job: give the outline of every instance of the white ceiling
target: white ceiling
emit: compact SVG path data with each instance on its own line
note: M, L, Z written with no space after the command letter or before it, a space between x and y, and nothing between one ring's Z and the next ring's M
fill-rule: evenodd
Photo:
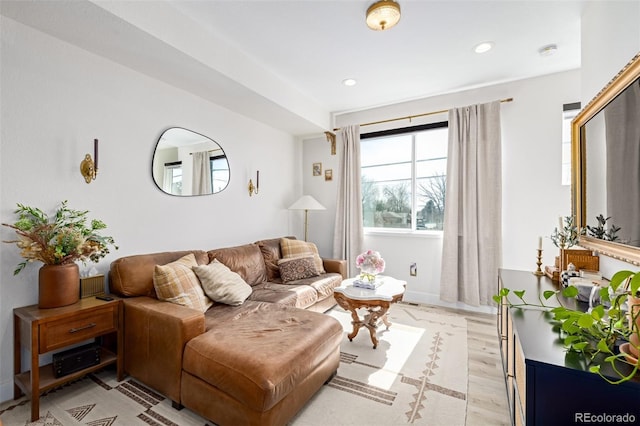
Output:
M527 1L399 0L403 16L398 25L386 31L372 31L365 24L365 12L374 0L229 1L202 1L180 0L172 2L173 6L238 48L333 112L362 109L373 106L573 69L580 67L580 17L585 1ZM473 51L473 46L484 41L492 41L496 46L490 52L480 55ZM558 44L558 52L553 56L541 57L537 49L552 43ZM344 78L355 78L359 83L353 87L346 87L340 83Z
M488 0L399 0L403 16L397 26L382 32L371 31L365 24L365 11L374 0L148 0L144 1L86 0L0 0L0 11L3 15L245 115L296 135L310 134L331 127L331 114L366 108L563 71L580 67L580 15L590 1ZM495 43L493 50L481 55L472 52L475 44L488 40ZM559 45L556 55L541 57L537 49L552 43ZM354 78L359 82L353 88L340 84L344 78Z

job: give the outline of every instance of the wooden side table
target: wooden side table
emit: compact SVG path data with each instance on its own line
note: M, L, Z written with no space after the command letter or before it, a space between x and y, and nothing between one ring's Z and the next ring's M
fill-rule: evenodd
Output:
M124 378L123 361L123 314L122 301L116 298L112 301L103 301L90 297L65 307L46 309L39 309L37 305L33 305L14 309L14 398L16 399L25 394L31 399L31 421L39 420L39 396L44 392L112 364L116 364L118 382ZM39 366L39 355L80 343L101 336L114 336L116 349L110 348L103 342L99 364L56 378L51 364ZM31 367L29 371L22 372L21 348L29 349L31 356Z
M339 305L344 309L350 311L352 317L353 331L347 336L350 341L357 335L361 327L366 327L369 331L373 345L373 349L377 349L378 340L376 334L379 320L382 320L388 330L391 324L388 320L387 316L387 312L391 304L396 302L402 300L405 290L406 282L386 276L379 278L384 280L384 284L375 289L366 289L353 286L354 279L350 279L344 280L340 286L334 289L334 297ZM367 309L368 313L362 320L358 315L357 309L362 308Z

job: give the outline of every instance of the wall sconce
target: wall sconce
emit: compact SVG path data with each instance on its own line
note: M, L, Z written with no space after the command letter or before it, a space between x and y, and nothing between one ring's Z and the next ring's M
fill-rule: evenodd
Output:
M258 169L256 176L256 182L255 187L251 179L249 181L248 188L249 194L251 197L254 193L255 194L257 195L259 190L259 171Z
M98 170L98 139L94 139L94 156L93 160L90 154L86 154L80 165L80 171L86 182L88 184L96 178Z

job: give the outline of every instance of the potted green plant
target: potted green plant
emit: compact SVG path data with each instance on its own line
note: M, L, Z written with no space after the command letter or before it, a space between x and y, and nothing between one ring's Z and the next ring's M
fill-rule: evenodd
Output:
M566 307L559 295L569 298L576 297L579 291L576 286L570 285L562 289L544 291L535 303L525 300L525 291L503 288L493 298L496 303L505 303L511 307L541 307L547 309L564 337L563 343L567 350L584 354L589 364L589 370L598 374L610 383L617 384L630 380L638 373L640 366L638 355L640 348L640 273L624 270L613 275L608 287L602 287L598 293L601 303L586 311ZM602 374L601 368L607 363L618 377L609 377ZM630 371L624 373L619 367L620 362L632 365ZM551 306L545 302L554 297L558 300L559 306ZM517 302L510 299L510 295L515 295Z
M63 306L74 303L79 300L79 270L77 262L97 262L108 254L112 245L116 249L114 238L100 235L100 231L106 228L105 222L95 219L88 221L88 211L82 211L69 208L65 199L52 216L47 215L44 211L38 208L18 204L15 213L18 217L14 224L5 223L1 224L15 230L17 239L4 242L15 244L21 250L20 254L25 260L19 263L13 274L18 275L30 262L39 261L44 264L39 271L39 307L44 308Z

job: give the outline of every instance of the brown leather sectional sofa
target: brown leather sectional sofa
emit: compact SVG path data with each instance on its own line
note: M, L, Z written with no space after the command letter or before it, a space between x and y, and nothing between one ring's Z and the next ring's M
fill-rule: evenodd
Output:
M333 290L346 276L346 263L342 260L323 260L325 274L284 284L278 275L278 260L281 256L279 237L240 246L204 251L200 250L168 252L128 256L111 263L109 284L111 292L124 298L124 357L126 373L170 398L175 407L185 406L220 425L285 425L337 370L339 363L339 348L343 333L341 324L330 316L321 313L334 305ZM204 313L156 298L153 282L154 267L175 261L188 253L194 253L198 264L207 264L215 258L240 275L252 288L252 293L242 305L233 306L216 303Z

